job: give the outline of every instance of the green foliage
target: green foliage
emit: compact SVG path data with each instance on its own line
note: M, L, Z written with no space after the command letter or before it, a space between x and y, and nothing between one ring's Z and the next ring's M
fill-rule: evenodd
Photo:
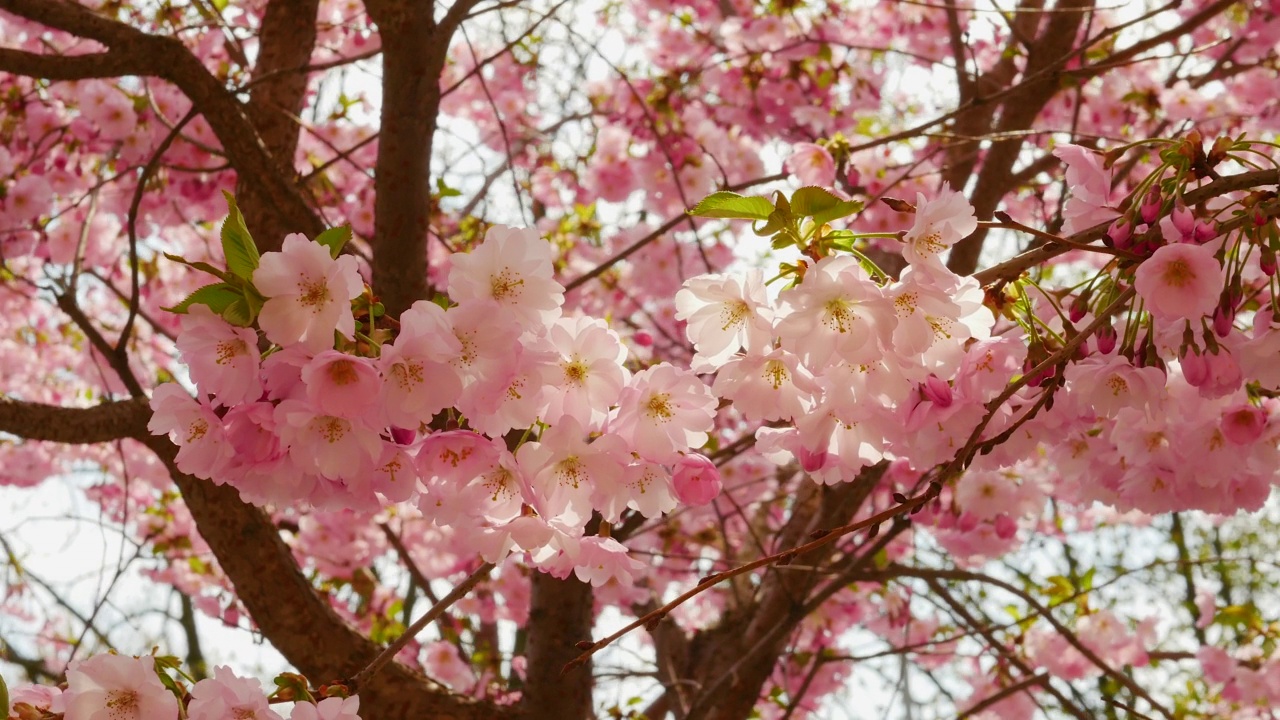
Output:
M228 269L234 275L245 280L249 280L258 266L260 257L257 247L249 232L232 194L224 192L229 208L229 215L223 224L221 233L222 245Z
M690 210L689 214L698 217L736 219L768 220L775 211L774 205L765 198L741 196L735 193L725 191L714 193L706 197Z
M327 229L315 238L315 242L328 249L332 258L336 259L345 245L352 238L352 229L347 225Z

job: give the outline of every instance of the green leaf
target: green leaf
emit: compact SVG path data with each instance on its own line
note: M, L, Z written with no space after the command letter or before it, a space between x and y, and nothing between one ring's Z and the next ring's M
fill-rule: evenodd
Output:
M742 196L731 192L723 191L711 194L698 203L688 214L697 217L766 220L776 209L766 198Z
M807 186L799 189L792 195L791 201L792 213L797 216L813 218L815 223L821 224L847 216L862 209L862 204L856 201L844 200L827 190L816 186Z
M206 305L216 314L221 314L233 303L242 299L241 294L233 287L226 283L217 283L204 286L198 289L174 306L162 309L166 311L178 314L186 314L192 305Z
M168 253L164 253L165 257L170 260L213 275L226 282L231 280L232 276L208 263L201 261L191 262L179 256Z
M327 248L332 258L336 259L345 245L352 238L352 231L350 226L345 225L325 230L316 237L315 242Z
M0 708L3 708L8 714L9 706L9 696L6 683L0 675Z
M239 277L249 280L258 266L260 257L258 250L249 232L232 194L224 191L229 209L229 214L222 227L221 237L223 249L229 271Z
M248 303L244 297L239 296L222 310L221 315L228 323L241 327L248 327L252 325L253 320L253 316Z
M461 196L461 191L451 187L441 178L437 178L436 184L437 186L437 194L440 198Z

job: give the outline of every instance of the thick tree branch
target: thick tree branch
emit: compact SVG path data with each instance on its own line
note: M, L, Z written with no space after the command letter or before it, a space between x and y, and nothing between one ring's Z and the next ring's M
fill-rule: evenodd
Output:
M108 54L120 58L111 62L125 64L135 74L162 78L177 85L205 117L239 176L248 183L249 192L262 195L265 202L273 204L294 230L314 236L324 229L322 221L309 207L290 176L282 175L247 115L245 107L178 39L151 35L101 15L68 0L0 0L0 10L81 37L93 39L109 47ZM67 62L63 60L34 63L27 59L28 65L56 71Z
M155 452L174 477L203 537L216 554L221 569L233 583L237 595L263 633L290 662L313 681L326 682L350 677L369 665L379 653L379 647L344 622L314 590L298 568L289 549L263 510L240 501L235 490L184 474L174 465L177 449L166 437L150 436L144 431L151 414L144 398L84 408L55 407L0 399L0 431L28 439L73 443L91 443L129 437L140 440ZM399 664L392 663L360 690L362 712L370 718L447 718L455 720L485 720L511 717L511 710L459 697Z

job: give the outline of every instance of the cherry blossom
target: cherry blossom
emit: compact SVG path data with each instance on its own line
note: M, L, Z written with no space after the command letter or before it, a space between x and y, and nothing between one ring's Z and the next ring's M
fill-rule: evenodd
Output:
M64 696L67 720L172 720L178 717L179 708L177 698L160 682L153 658L103 654L71 664L67 672L67 689Z
M1193 319L1211 314L1217 305L1224 286L1224 274L1210 247L1181 243L1162 246L1139 267L1135 275L1134 286L1152 313L1163 319Z
M285 238L281 252L265 252L253 276L254 286L268 298L257 321L269 340L284 345L299 344L314 353L333 348L333 329L351 339L355 331L354 320L348 301L358 296L363 288L354 257L344 255L335 260L329 254L328 250L297 233Z

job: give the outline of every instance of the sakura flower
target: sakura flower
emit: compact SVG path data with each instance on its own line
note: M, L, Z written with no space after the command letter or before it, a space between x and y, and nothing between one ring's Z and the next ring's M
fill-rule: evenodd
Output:
M213 677L201 680L192 687L187 717L191 720L223 720L227 718L238 720L283 720L280 715L271 710L260 682L254 679L237 677L229 667L219 666L214 669Z
M579 553L574 564L574 574L583 582L588 582L594 587L599 587L612 580L627 585L632 584L634 575L644 567L643 563L629 556L625 547L612 538L591 536L582 538Z
M279 435L288 448L293 463L304 472L316 473L325 478L337 481L353 481L359 476L366 476L374 460L381 456L382 448L377 433L356 421L326 413L300 400L285 400L276 407L275 418Z
M177 699L161 682L156 672L154 659L150 657L138 658L118 655L102 654L88 659L72 663L67 672L67 689L64 696L66 704L65 720L176 720L179 711Z
M290 716L290 720L361 720L358 714L359 706L359 698L355 696L348 698L331 697L314 704L307 702L299 702L295 704Z
M150 402L153 413L147 429L154 434L169 434L179 448L175 461L182 472L204 478L215 478L231 458L232 452L226 438L222 422L209 405L198 402L176 383L165 383L156 388Z
M1067 165L1066 182L1071 194L1064 207L1063 214L1064 219L1063 232L1069 235L1114 219L1120 213L1111 206L1111 171L1104 168L1101 154L1083 147L1072 145L1065 145L1054 149L1053 154Z
M382 384L378 372L370 359L349 355L333 350L325 350L317 355L301 369L301 378L306 387L306 396L311 405L324 414L348 418L360 418L375 407L380 394Z
M590 517L592 509L591 495L602 478L616 476L621 473L622 465L618 458L623 448L614 435L588 444L585 429L573 418L564 418L560 423L544 432L539 442L529 442L520 447L516 456L521 466L529 476L532 486L543 500L538 509L545 518L570 514L583 523Z
M553 424L566 417L572 417L585 427L597 430L607 417L609 407L615 404L631 373L623 366L627 354L617 334L601 320L584 316L572 318L561 318L548 329L547 340L558 357L551 382L547 389L544 421Z
M793 153L785 163L785 169L805 184L826 187L834 185L836 167L832 156L824 147L811 143L796 143L793 148Z
M1193 320L1212 313L1218 304L1225 282L1224 273L1209 246L1180 243L1161 247L1139 266L1135 274L1134 286L1150 312L1158 318L1169 320L1187 319Z
M675 466L672 479L677 498L684 504L697 506L708 504L721 493L722 483L719 469L711 460L700 454L692 453L681 457Z
M622 437L643 459L666 464L678 460L680 452L691 447L699 447L707 441L707 432L712 430L717 401L706 385L690 372L664 362L644 370L634 376L630 385L623 391L616 417L609 429Z
M41 175L28 174L19 179L9 188L4 200L9 220L15 223L26 223L50 212L53 204L53 192L48 181Z
M833 357L855 364L879 359L882 345L887 347L895 319L880 287L874 283L854 258L845 254L824 258L808 270L801 284L784 292L780 299L786 312L775 329L782 342L782 347L800 356L812 370L830 364Z
M927 202L923 193L917 193L917 207L914 224L904 237L903 255L911 264L940 263L939 254L976 230L977 222L974 210L962 194L952 190L945 183L935 197Z
M10 707L0 706L11 717L15 716L20 720L27 720L27 718L43 718L45 712L52 713L63 713L65 701L63 692L60 688L44 685L20 685L11 688L9 693Z
M1122 409L1128 407L1153 407L1158 405L1165 386L1165 375L1155 367L1135 368L1126 358L1115 356L1093 356L1066 368L1065 376L1071 396L1083 412L1087 412L1090 408L1100 416L1113 417Z
M626 500L626 506L639 512L647 518L654 518L672 510L678 505L672 484L671 474L664 466L640 460L626 467L622 476L623 493ZM597 506L604 507L604 503L596 502Z
M254 286L268 298L258 318L259 325L270 340L281 345L300 343L313 353L332 348L334 329L350 339L354 334L354 320L349 301L359 296L363 288L355 258L345 255L334 260L327 248L308 240L300 234L291 234L285 238L281 251L264 253L253 276Z
M540 237L536 230L495 226L489 229L483 242L471 253L452 255L448 283L449 297L462 306L473 300L490 300L496 302L504 315L514 316L525 328L545 326L559 318L563 297L563 287L553 279L554 272L552 264L554 251L550 243Z
M1267 414L1260 408L1245 404L1241 404L1228 409L1224 413L1221 419L1221 431L1225 438L1232 443L1238 445L1248 445L1258 440L1264 432L1268 421Z
M763 273L758 269L752 269L741 275L704 275L690 278L675 295L676 319L687 321L686 335L699 353L694 366L704 363L711 368L719 367L740 349L761 350L772 342L772 315L763 281Z
M455 335L444 310L437 305L427 301L418 301L400 316L400 333L394 343L383 346L378 362L383 379L381 402L391 425L413 428L430 421L435 414L457 402L462 390L462 378L449 360L461 354L462 344Z
M259 371L260 355L257 344L259 336L251 329L231 326L205 305L193 305L182 320L182 329L177 338L178 350L189 367L192 379L202 391L212 394L220 405L233 406L257 400L263 394Z
M732 401L736 409L750 420L787 420L804 413L820 390L808 370L803 366L797 356L779 347L764 354L755 352L736 357L721 367L712 386L717 395Z

